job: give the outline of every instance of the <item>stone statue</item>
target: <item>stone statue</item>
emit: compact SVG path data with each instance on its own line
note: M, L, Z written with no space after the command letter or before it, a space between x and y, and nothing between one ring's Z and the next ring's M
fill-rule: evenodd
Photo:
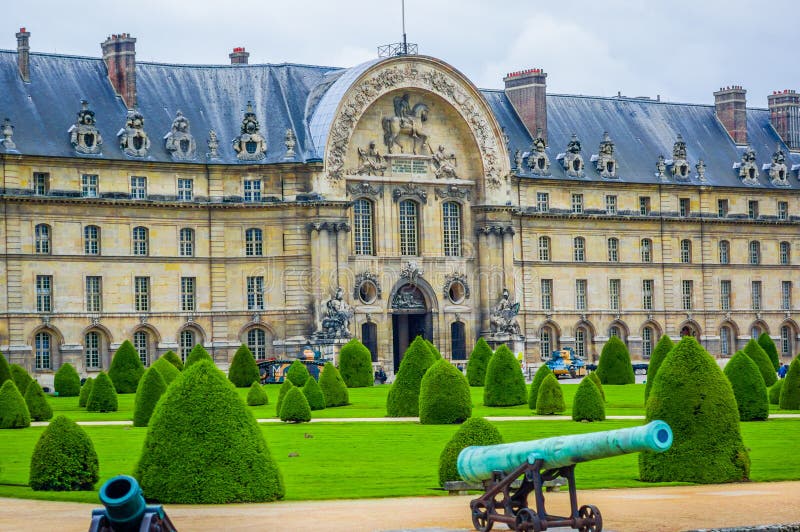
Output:
M679 133L673 147L673 163L671 171L673 176L677 179L685 181L689 179L690 175L690 167L688 162L686 159L687 154L685 141Z
M165 148L171 155L174 160L189 160L195 158L196 148L196 143L194 138L189 131L189 122L180 110L178 111L172 125L171 130L165 137Z
M382 157L377 150L375 141L371 141L367 149L366 150L360 147L357 149L359 158L359 166L356 173L360 175L379 175L383 176L388 165L384 162Z
M789 184L786 178L788 171L785 161L785 154L781 148L780 142L776 146L776 150L772 156L772 162L769 169L769 174L772 184L778 186L788 186Z
M234 139L233 144L233 148L236 153L239 160L253 161L263 159L266 154L266 139L260 133L259 123L253 110L252 102L248 102L245 114L242 123L239 136Z
M662 180L666 180L665 172L666 170L666 165L664 156L660 154L658 157L656 165L656 177L658 177Z
M603 138L599 146L599 152L595 167L602 177L611 178L616 177L616 162L614 155L615 146L607 131L603 133Z
M102 138L96 126L95 117L95 113L89 109L89 105L87 100L81 100L81 110L77 113L78 118L76 123L69 128L70 142L73 147L78 153L89 154L97 154L101 152Z
M521 149L517 149L515 153L514 158L515 169L518 171L522 171L522 167L523 157Z
M512 304L509 299L510 295L508 290L504 288L499 302L490 312L490 328L492 333L497 334L520 335L520 327L517 318L519 310L519 303Z
M703 160L704 159L699 159L697 164L695 166L697 172L697 176L700 181L704 181L706 180L705 176L706 166Z
M685 141L683 139L681 134L678 134L675 142L673 148L673 159L675 160L686 159L687 154Z
M339 286L336 290L335 295L324 304L324 313L322 321L322 332L326 338L350 338L349 324L353 314L353 310L343 299L343 289Z
M403 154L403 147L398 138L402 136L409 137L413 141L412 153L418 155L418 146L421 152L427 147L427 153L432 153L424 127L427 120L429 109L425 103L420 102L411 107L409 101L409 94L405 93L401 96L396 96L393 101L395 117L383 117L381 121L384 133L384 141L389 154L393 153L393 146L398 146Z
M438 178L459 178L456 174L456 156L452 153L448 155L445 153L445 149L443 145L439 145L438 149L433 155L434 174Z
M144 118L142 114L137 111L131 110L127 115L125 127L118 132L118 136L121 150L127 155L134 157L145 157L149 154L150 140L147 134L144 130Z
M14 127L11 122L9 118L5 118L3 123L2 130L3 139L1 141L4 147L7 151L16 150L16 146L12 139Z
M291 128L287 128L285 135L285 145L287 150L284 156L285 159L291 159L295 157L296 136Z
M577 137L577 135L573 133L569 142L567 146L567 152L570 153L576 154L581 152L581 143Z
M576 134L573 133L566 149L566 153L562 161L564 168L569 176L576 177L584 177L584 162L581 153L581 143L578 139Z
M759 171L756 162L756 155L754 150L749 145L747 147L742 155L739 171L739 176L745 184L758 184Z
M528 158L528 165L533 174L545 176L550 175L549 169L550 163L549 158L545 150L547 146L543 136L543 132L541 128L538 128L536 137L533 140L531 148L531 152Z
M206 156L211 159L218 158L218 148L219 144L216 132L213 129L209 131L209 137L207 141L207 144L209 151Z

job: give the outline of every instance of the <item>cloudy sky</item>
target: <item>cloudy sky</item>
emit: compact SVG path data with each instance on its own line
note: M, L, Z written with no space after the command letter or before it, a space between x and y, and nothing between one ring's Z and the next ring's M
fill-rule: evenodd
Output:
M748 90L748 105L766 108L766 96L774 90L789 88L800 90L800 69L797 65L799 2L795 0L672 0L560 0L406 0L406 29L409 41L419 43L420 53L439 57L459 69L481 88L502 88L502 76L511 71L540 66L548 73L548 92L597 95L660 96L664 100L713 104L713 92L724 85L741 84ZM400 0L142 0L126 1L4 0L0 6L0 49L16 49L15 32L24 25L31 33L31 50L100 57L100 43L108 34L127 32L137 38L137 59L143 61L201 64L225 64L233 46L246 46L252 63L300 63L348 67L375 57L377 45L401 40Z

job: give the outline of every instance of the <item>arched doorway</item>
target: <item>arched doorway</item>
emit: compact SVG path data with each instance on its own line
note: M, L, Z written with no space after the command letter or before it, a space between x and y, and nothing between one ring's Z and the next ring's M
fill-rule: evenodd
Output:
M422 336L429 341L433 341L433 330L432 315L425 296L419 286L415 284L408 283L398 287L391 298L392 316L393 356L395 373L399 370L401 360L409 344L418 336Z

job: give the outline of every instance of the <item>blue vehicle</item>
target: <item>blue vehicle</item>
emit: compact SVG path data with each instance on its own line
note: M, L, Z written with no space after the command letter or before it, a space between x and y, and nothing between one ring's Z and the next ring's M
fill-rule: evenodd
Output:
M585 362L582 358L576 355L572 347L565 347L560 350L552 351L550 359L545 363L556 377L567 376L573 378L584 374Z

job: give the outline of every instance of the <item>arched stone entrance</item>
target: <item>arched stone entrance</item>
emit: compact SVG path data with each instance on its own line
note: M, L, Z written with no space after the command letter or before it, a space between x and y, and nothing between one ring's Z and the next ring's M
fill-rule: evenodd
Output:
M403 355L409 344L419 335L433 342L433 322L431 310L422 291L418 285L407 283L398 287L391 298L392 318L393 354L394 372L398 372Z

